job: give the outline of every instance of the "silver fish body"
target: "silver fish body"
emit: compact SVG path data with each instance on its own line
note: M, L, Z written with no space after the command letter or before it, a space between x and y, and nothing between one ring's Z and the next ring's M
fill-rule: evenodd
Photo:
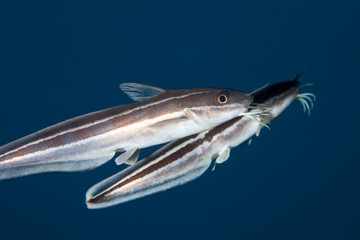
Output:
M176 90L165 90L141 84L129 83L121 85L122 89L133 99L140 102L115 107L80 116L57 124L0 147L0 179L6 179L38 173L60 171L77 171L91 169L100 165L111 159L117 151L125 151L143 148L171 141L200 132L220 124L244 113L253 99L251 95L239 91L226 89L198 89Z
M211 164L213 159L216 158L216 163L220 163L224 161L229 157L230 149L237 146L247 140L261 129L263 125L259 119L254 119L253 117L241 116L228 121L218 126L195 135L190 136L170 143L139 162L108 178L91 187L86 194L86 200L88 208L92 209L108 207L131 200L135 199L174 187L190 181L202 175L208 168ZM300 85L296 78L295 80L272 85L255 94L254 98L258 103L263 104L269 107L273 110L268 115L260 116L269 121L275 118L292 102L297 98Z

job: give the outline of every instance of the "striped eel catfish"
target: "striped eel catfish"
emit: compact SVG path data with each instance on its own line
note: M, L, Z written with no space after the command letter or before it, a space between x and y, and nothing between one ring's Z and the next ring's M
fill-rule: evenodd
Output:
M125 152L116 159L117 164L126 163L132 163L138 155L139 149L171 141L204 131L243 114L248 114L248 108L253 99L252 93L244 93L236 90L211 88L178 90L168 90L136 83L125 83L120 85L121 90L136 102L131 104L118 106L84 115L62 122L39 131L0 147L0 179L7 179L39 173L50 172L75 171L92 169L113 158L116 152Z
M212 160L216 158L214 164L223 162L228 159L230 153L230 149L235 147L247 140L252 136L260 131L263 126L275 118L291 104L297 98L303 105L305 110L310 111L310 105L315 97L312 93L298 93L300 86L298 79L300 74L292 81L287 81L268 86L254 95L254 103L267 106L273 110L264 115L250 115L238 117L228 121L210 130L206 130L198 134L181 139L168 144L144 159L112 176L98 183L90 188L86 194L86 201L88 209L93 209L104 208L135 199L181 185L195 179L204 173L211 164Z

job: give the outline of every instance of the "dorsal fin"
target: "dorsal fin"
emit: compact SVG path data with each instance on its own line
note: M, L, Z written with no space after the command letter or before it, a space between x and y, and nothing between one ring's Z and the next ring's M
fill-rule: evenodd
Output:
M137 83L123 83L119 85L120 89L132 99L132 100L137 101L142 101L151 98L160 94L166 91L166 90L159 88L143 84Z
M297 73L296 77L292 80L295 82L297 82L300 77L307 71L308 67L308 65L306 65L303 70L299 73Z
M249 95L253 95L263 90L269 86L269 83L265 84L265 85L254 90L246 94Z

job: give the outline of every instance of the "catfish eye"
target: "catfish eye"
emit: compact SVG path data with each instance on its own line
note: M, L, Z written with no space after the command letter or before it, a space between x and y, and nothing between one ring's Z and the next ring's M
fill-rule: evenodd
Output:
M217 98L218 103L223 104L224 104L228 102L228 96L224 93L222 93L218 95Z

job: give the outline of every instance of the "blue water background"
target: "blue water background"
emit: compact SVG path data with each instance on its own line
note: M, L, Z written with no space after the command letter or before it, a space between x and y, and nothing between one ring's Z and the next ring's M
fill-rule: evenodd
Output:
M112 162L90 172L45 174L0 182L0 239L248 239L360 239L360 158L358 90L360 85L359 6L358 1L261 1L20 1L0 2L0 71L1 89L0 100L1 116L0 121L1 145L63 120L93 111L131 102L117 87L121 82L140 82L168 89L207 87L223 87L250 91L263 85L291 79L307 65L308 69L301 79L301 83L315 83L301 91L316 93L317 101L310 117L303 113L300 102L296 102L270 125L271 131L264 129L250 147L233 149L229 160L191 183L168 191L106 209L94 211L85 209L85 192L91 185L121 169ZM142 151L142 157L156 149L152 148Z

